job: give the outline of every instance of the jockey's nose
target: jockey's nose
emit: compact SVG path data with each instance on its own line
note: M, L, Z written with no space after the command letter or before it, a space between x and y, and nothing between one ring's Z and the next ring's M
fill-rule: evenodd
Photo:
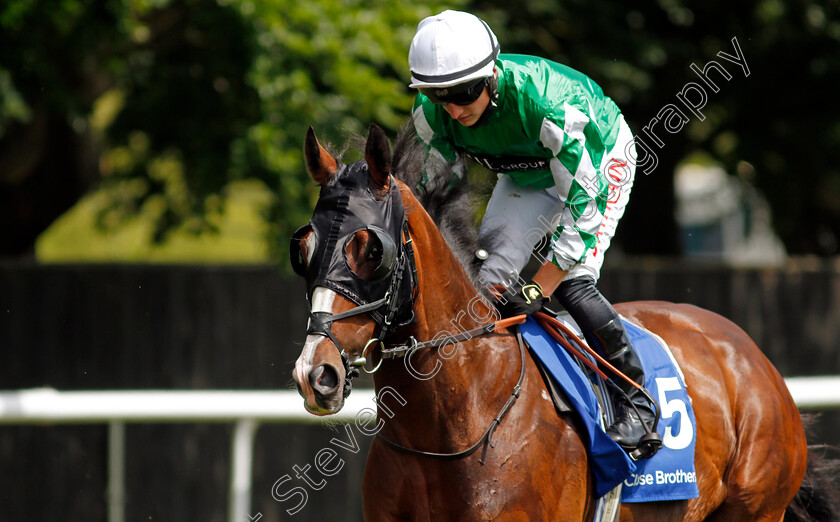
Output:
M453 103L448 103L445 108L452 118L456 119L463 113L464 109L462 106L457 105Z

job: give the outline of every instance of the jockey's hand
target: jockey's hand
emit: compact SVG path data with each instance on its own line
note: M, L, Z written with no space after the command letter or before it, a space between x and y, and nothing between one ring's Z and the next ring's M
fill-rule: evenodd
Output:
M501 314L503 318L512 317L520 315L530 315L541 310L544 303L551 299L545 296L541 287L538 283L532 281L523 286L517 291L510 289L499 293L494 304Z

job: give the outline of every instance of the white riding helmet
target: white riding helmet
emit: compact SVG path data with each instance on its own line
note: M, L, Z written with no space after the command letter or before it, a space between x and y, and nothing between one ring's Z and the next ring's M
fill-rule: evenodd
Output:
M492 76L495 62L500 50L496 36L485 22L471 14L457 11L447 10L439 14L428 17L421 21L410 46L408 59L411 73L411 88L445 87L476 79Z

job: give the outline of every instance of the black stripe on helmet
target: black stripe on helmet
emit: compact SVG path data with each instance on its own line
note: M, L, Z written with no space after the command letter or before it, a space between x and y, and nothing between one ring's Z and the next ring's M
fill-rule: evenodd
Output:
M484 26L490 39L492 50L489 56L488 56L480 62L466 69L457 72L444 75L424 75L411 71L411 75L418 80L423 82L430 83L448 82L468 75L479 70L495 60L499 53L500 48L497 42L494 43L492 33L489 27L483 20L479 19Z

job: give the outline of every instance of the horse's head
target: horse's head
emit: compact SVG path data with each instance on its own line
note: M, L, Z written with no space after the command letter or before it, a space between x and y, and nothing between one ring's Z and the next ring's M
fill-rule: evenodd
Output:
M309 412L325 416L339 411L350 391L350 380L365 364L365 359L392 328L412 321L412 296L414 289L413 252L408 244L405 214L397 183L391 175L391 154L387 138L379 127L372 124L365 148L365 160L343 166L320 145L312 128L307 133L304 149L307 169L321 189L312 220L293 235L290 248L292 263L297 273L305 277L310 314L306 341L294 368L294 377Z

